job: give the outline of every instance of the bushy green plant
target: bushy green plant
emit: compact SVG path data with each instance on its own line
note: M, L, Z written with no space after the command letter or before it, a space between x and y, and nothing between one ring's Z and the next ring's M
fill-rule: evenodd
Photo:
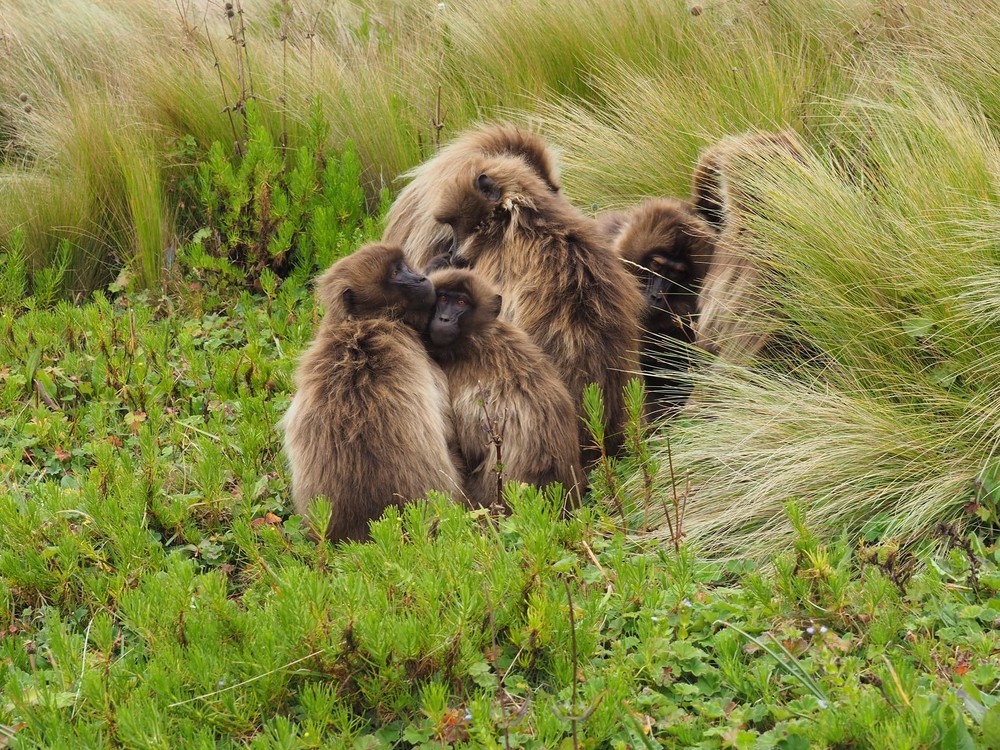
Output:
M261 287L261 274L274 273L284 277L294 270L306 275L327 266L354 246L361 237L373 235L377 222L368 214L361 182L361 165L350 143L339 156L326 151L327 128L318 107L313 113L311 138L297 149L289 150L277 144L259 120L255 104L247 103L248 137L240 153L235 153L216 140L198 166L194 187L193 222L203 224L194 235L192 244L181 252L187 267L219 271Z
M290 514L276 422L288 403L294 356L312 336L316 311L306 283L263 278L271 297L190 288L180 299L141 294L96 295L90 304L0 314L0 730L18 746L424 747L452 745L531 748L579 746L796 747L850 743L878 747L985 741L997 714L994 618L1000 607L996 551L955 531L943 556L872 543L858 550L843 538L830 544L793 508L794 546L774 560L774 574L757 567L706 562L682 544L675 549L644 533L646 494L624 495L625 521L608 498L598 497L570 519L560 519L561 497L527 488L508 490L512 516L496 520L440 497L389 513L373 527L373 542L335 547L307 539L303 519ZM636 383L628 391L635 427L643 395ZM621 466L649 456L633 440Z

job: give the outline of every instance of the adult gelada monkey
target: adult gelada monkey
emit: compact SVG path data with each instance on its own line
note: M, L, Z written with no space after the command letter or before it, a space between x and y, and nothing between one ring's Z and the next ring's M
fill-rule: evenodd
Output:
M483 424L494 425L501 439L503 478L541 486L561 482L571 504L577 504L586 479L580 464L576 407L552 362L518 327L498 318L502 301L494 286L468 270L446 269L429 275L438 297L428 329L428 349L448 377L457 444L466 468L465 493L474 504L485 506L498 500L497 455Z
M465 168L470 158L486 156L509 155L520 156L535 171L547 190L557 194L560 189L558 161L554 152L541 136L510 124L484 124L463 133L433 157L408 173L412 180L400 193L390 208L383 240L401 245L411 265L416 268L426 269L433 259L443 257L449 258L453 243L453 235L449 227L436 221L433 212L440 199L440 188ZM437 265L448 265L439 261Z
M694 343L698 295L715 250L716 233L685 201L669 198L657 198L642 202L628 212L620 222L614 248L638 282L646 304L642 324L640 361L646 388L647 415L652 419L662 418L676 411L686 400L691 388L685 377L670 373L686 373L692 364L692 353L676 342Z
M421 338L435 300L431 281L409 268L399 247L371 244L332 265L317 282L317 296L328 308L314 340L300 361L296 374L296 394L281 423L292 476L292 496L296 511L305 514L312 499L324 495L332 504L332 516L325 532L330 540L367 539L369 522L379 517L386 507L424 496L429 490L458 491L462 483L450 450L453 437L447 382L440 368L429 358Z
M497 286L504 299L500 316L521 328L552 360L576 405L578 415L583 415L582 394L587 383L597 383L603 394L607 427L607 449L614 453L620 448L625 417L623 387L638 371L637 339L643 299L620 259L611 251L605 233L594 220L584 216L560 194L552 191L533 166L521 158L512 156L478 157L472 159L439 188L440 200L434 212L436 220L453 228L456 255ZM581 419L578 436L586 467L599 455Z
M760 285L760 272L750 259L747 242L753 242L744 220L747 212L755 210L742 174L781 161L803 162L803 150L791 131L779 133L753 133L727 137L702 152L695 169L693 187L693 202L696 210L719 231L715 254L700 291L696 344L730 362L744 362L754 359L769 339L747 321L755 305L755 296Z

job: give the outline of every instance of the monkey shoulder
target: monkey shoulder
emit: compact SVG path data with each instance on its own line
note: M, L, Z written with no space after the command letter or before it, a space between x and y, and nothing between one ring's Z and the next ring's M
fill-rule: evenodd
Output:
M528 408L549 412L564 408L573 409L572 402L550 357L518 326L503 320L497 320L486 344L479 349L477 358L466 371L465 383L457 383L452 386L465 391L468 398L474 398L481 391L495 401L508 404L512 408Z
M323 327L317 339L303 357L299 374L299 388L312 389L326 394L349 392L356 398L375 397L371 392L406 388L408 381L425 373L432 380L432 365L416 333L400 322L385 320L360 320L343 322Z

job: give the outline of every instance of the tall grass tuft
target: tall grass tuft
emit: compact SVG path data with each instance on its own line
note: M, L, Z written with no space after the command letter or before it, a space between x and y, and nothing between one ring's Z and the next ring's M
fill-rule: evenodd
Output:
M851 102L843 141L832 145L848 157L813 157L804 166L766 169L757 164L739 175L757 200L747 219L751 235L744 248L766 272L761 304L742 312L760 332L774 331L781 344L753 370L716 364L697 379L699 391L691 422L680 422L671 432L674 462L698 487L688 510L688 534L718 552L763 554L788 541L793 533L780 510L789 499L806 506L811 524L828 532L885 533L909 540L942 522L965 518L984 476L995 476L1000 433L1000 329L996 313L1000 231L995 209L1000 181L1000 144L982 112L972 109L933 77L898 83L893 100Z
M146 284L154 284L163 244L188 231L181 207L191 201L182 188L199 154L217 141L238 155L248 135L246 105L251 99L274 141L293 150L309 138L309 120L318 101L330 126L327 145L336 152L351 140L361 159L370 208L375 208L382 187L399 188L396 178L473 120L503 117L534 121L566 149L570 193L592 204L622 204L636 195L683 192L697 147L731 129L790 126L807 132L832 95L851 89L855 72L875 59L894 60L899 54L887 42L904 37L880 3L853 2L830 5L803 0L690 4L633 0L621 5L588 0L562 4L374 0L360 5L256 0L239 3L229 18L223 4L167 0L138 3L41 2L11 6L0 23L0 94L4 107L0 126L1 244L16 226L26 231L28 260L36 267L52 260L62 238L73 244L76 285L85 290L105 282L111 266L126 263ZM137 143L117 144L122 131L137 133ZM140 203L152 223L136 227ZM968 53L959 60L968 70L980 63ZM924 10L937 21L944 11ZM937 48L952 49L943 35Z

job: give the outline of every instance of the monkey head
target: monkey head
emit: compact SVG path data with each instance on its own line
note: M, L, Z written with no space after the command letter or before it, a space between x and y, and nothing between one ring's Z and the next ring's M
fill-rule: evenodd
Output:
M625 222L615 244L615 249L641 284L647 306L647 324L658 317L689 317L696 312L698 292L714 253L714 231L686 203L672 199L652 199L634 208Z
M434 289L428 278L410 268L405 261L402 249L391 245L369 244L332 265L317 281L317 297L326 307L329 315L335 318L399 318L419 331L424 328L434 303Z
M526 215L539 213L555 194L538 174L522 157L517 156L471 157L466 169L459 170L446 185L442 186L441 198L434 212L435 220L451 227L454 237L451 255L454 260L474 266L477 257L486 249L500 245L511 224Z
M431 274L430 279L434 287L436 299L427 332L432 352L438 353L458 346L469 337L485 334L498 318L503 299L488 282L471 271L458 269L444 269Z
M770 162L792 160L805 165L805 151L794 131L787 130L780 132L760 132L726 136L702 152L694 169L692 191L693 209L717 231L722 231L735 217L751 208L756 201L745 193L745 179L741 179L741 173L762 167Z
M498 123L483 125L468 131L446 147L446 154L464 157L471 154L480 154L484 156L508 156L519 157L539 176L547 189L556 194L561 188L559 168L556 154L540 135L511 124Z

